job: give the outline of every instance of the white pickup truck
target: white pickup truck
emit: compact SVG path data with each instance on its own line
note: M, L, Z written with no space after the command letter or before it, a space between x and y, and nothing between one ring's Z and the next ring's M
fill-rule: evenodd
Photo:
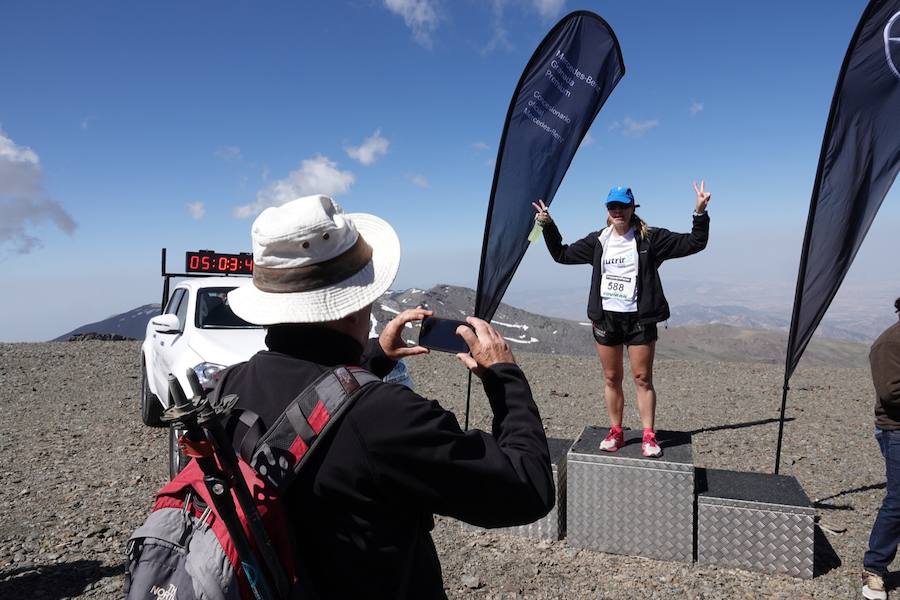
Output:
M191 388L186 376L187 369L193 369L202 384L207 383L214 374L230 365L247 360L258 351L264 348L265 329L248 323L235 315L227 304L227 293L240 286L253 284L249 278L229 277L207 277L181 281L173 289L162 314L149 320L141 353L142 380L141 411L144 424L155 427L165 426L160 419L163 411L172 404L167 381L168 374L175 374L189 398ZM174 476L184 465L176 441L180 432L171 427L169 436L170 464L170 475Z

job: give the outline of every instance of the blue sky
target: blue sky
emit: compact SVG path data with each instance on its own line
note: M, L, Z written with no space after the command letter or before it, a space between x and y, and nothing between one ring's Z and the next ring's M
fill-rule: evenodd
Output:
M325 2L177 2L125 3L110 1L70 3L34 1L2 4L0 21L0 261L7 283L0 302L0 341L41 340L160 298L159 251L168 247L173 271L185 250L209 248L225 252L248 250L251 218L262 207L317 190L333 195L348 211L373 212L392 222L400 236L405 254L395 288L451 283L474 286L495 155L511 93L529 56L554 21L573 9L592 9L610 22L620 41L627 70L575 158L553 204L552 212L568 240L600 227L605 192L616 183L632 186L648 222L675 230L689 229L693 180L704 178L713 194L711 242L703 254L666 265L663 276L681 281L715 280L790 302L823 128L841 61L864 1L744 3L632 1L575 3L563 0L356 0ZM900 202L890 194L847 280L854 290L891 298L899 287L892 234L900 224ZM532 308L561 289L586 297L587 271L552 264L541 246L531 247L505 299L530 298Z

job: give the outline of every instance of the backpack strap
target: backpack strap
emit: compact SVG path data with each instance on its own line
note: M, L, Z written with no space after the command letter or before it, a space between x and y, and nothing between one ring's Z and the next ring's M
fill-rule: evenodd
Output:
M256 445L261 437L265 434L265 429L262 421L258 414L252 411L245 409L232 409L231 414L238 417L239 421L246 427L246 432L242 438L239 450L239 455L249 464L254 452Z
M260 476L276 489L282 489L292 482L318 443L353 403L365 386L381 380L373 374L361 368L339 366L323 374L294 398L266 432L254 444L252 454L247 461ZM247 438L242 443L242 450L249 446Z

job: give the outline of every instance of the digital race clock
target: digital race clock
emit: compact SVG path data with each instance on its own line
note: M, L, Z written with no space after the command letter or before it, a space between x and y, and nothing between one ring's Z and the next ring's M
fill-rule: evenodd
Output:
M205 250L193 252L186 252L186 273L207 273L251 275L253 270L253 257L251 253L228 254Z

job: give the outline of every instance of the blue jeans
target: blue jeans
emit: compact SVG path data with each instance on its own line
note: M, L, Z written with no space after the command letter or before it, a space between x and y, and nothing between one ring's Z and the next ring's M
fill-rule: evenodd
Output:
M882 575L887 574L888 567L895 557L900 539L900 430L890 431L876 428L875 434L885 461L886 479L886 493L873 525L869 540L869 548L864 557L864 569Z
M406 386L410 389L413 389L413 383L408 368L403 360L399 359L392 371L382 380L388 383L395 383Z

